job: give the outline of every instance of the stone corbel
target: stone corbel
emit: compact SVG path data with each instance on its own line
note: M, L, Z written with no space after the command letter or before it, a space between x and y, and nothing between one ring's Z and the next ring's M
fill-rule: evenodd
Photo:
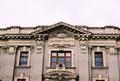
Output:
M25 46L23 46L23 51L26 51L27 49L27 47Z
M117 53L117 51L115 47L114 46L110 46L109 50L109 54L112 55L116 55Z
M14 54L16 51L17 46L8 46L8 53L10 54Z

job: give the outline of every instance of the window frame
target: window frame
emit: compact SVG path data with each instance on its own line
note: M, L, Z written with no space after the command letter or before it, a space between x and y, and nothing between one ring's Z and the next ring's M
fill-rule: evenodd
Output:
M94 59L95 67L103 67L104 66L103 59L103 52L94 52ZM100 57L95 56L98 54L101 54ZM100 59L102 60L98 62L96 59ZM97 65L97 63L102 63L99 65Z
M28 64L29 52L27 51L22 51L20 52L19 65L22 66L26 66ZM23 61L27 63L24 64L23 62L22 64L23 60L21 59L27 59L27 61ZM27 54L25 57L24 54Z
M19 52L18 50L17 62L16 66L21 67L29 67L30 65L30 50L20 50ZM27 63L26 65L20 65L21 52L28 52L28 56Z
M105 51L104 50L102 51L101 50L99 51L92 50L92 67L98 68L96 67L100 68L99 67L103 68L101 67L107 67L106 64L105 55ZM103 66L95 66L95 52L102 52L103 55Z
M55 63L56 65L60 63L57 62L59 62L58 59L60 58L64 58L64 63L65 67L71 67L72 65L72 59L71 61L72 57L72 52L67 50L62 51L58 50L51 50L50 59L50 67L56 67L51 65L53 64L51 63ZM62 52L64 53L64 56L59 56L59 53ZM52 58L56 58L56 62L52 62ZM66 58L70 58L70 62L66 62ZM56 53L56 56L52 56L52 53ZM70 53L70 56L66 56L67 53ZM70 66L66 66L67 63L70 63Z

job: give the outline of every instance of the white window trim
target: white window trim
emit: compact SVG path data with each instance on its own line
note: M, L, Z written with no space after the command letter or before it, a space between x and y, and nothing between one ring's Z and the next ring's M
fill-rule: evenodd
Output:
M20 53L26 51L28 52L28 62L26 66L30 66L30 50L22 50L18 51L17 64L15 65L20 66L22 65L19 65L20 57Z
M103 51L92 51L92 66L95 67L96 67L95 64L95 52L102 52L103 56L103 67L106 67L105 54L105 52Z
M93 78L93 81L99 80L103 80L108 81L108 78Z

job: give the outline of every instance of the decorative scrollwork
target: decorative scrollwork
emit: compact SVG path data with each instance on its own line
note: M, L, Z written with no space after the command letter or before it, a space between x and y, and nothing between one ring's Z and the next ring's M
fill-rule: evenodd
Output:
M52 71L45 74L44 75L44 79L50 79L48 80L55 81L64 81L68 80L68 81L72 79L74 79L75 80L77 76L76 74L68 71L58 70L56 71ZM45 80L45 81L46 81L47 80Z

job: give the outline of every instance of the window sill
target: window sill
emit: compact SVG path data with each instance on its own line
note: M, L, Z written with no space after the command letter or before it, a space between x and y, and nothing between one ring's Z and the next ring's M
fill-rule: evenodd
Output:
M65 69L77 69L74 67L65 67ZM56 69L56 67L46 67L46 69Z
M108 69L107 65L106 67L104 66L97 66L95 67L90 67L93 69Z
M31 66L16 66L16 68L31 68Z

